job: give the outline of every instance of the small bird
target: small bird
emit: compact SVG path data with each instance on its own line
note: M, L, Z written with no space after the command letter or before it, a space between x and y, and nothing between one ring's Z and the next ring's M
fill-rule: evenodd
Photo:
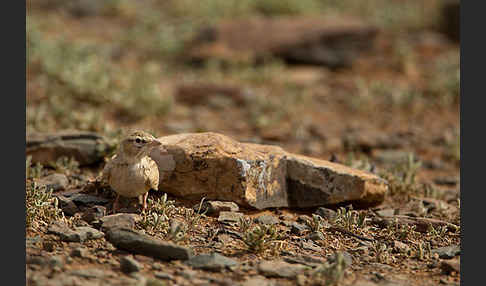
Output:
M120 196L132 198L136 196L143 205L142 211L146 211L148 192L151 189L158 190L159 178L159 171L156 162L148 156L152 149L161 145L161 142L147 132L136 130L128 134L121 142L117 152L105 166L101 176L101 181L106 183L118 194L113 204L113 212L118 211L118 202Z

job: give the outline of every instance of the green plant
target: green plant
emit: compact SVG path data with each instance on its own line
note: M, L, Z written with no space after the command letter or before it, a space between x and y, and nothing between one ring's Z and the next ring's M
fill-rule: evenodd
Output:
M167 238L175 242L181 241L187 239L187 235L189 230L189 226L186 224L179 222L175 222L175 221L171 224L169 233L167 234Z
M238 225L240 233L246 233L250 228L253 224L253 220L251 218L247 217L241 217L239 220Z
M79 172L79 162L73 157L69 158L65 156L60 156L55 162L48 164L52 167L58 172L64 173L64 174L68 175Z
M148 204L147 211L143 215L142 219L139 223L140 228L154 232L157 231L164 233L166 233L169 227L169 218L173 216L176 212L176 208L173 201L167 199L167 194L166 193L160 198L155 201L150 198L147 199Z
M32 155L31 157L30 155L26 157L26 179L39 178L41 177L43 170L43 166L38 161L33 167L32 162Z
M423 185L422 187L417 184L415 180L416 175L421 166L421 161L416 160L413 153L409 153L407 157L406 161L400 163L394 166L388 171L381 171L380 176L387 180L389 184L389 190L391 195L404 195L419 194L423 189Z
M403 241L403 240L407 240L414 232L417 226L413 225L405 224L400 224L396 218L393 223L388 225L386 229L387 233L387 236L391 239L395 239Z
M26 185L26 227L37 231L41 227L45 227L52 221L60 219L64 217L62 210L58 208L58 199L52 196L52 190L47 190L45 186L38 185L34 180Z
M344 255L340 252L335 252L335 259L334 263L330 264L326 262L326 263L318 266L313 272L312 277L315 282L324 280L324 285L329 286L334 285L338 285L343 278L345 273L346 264L344 259Z
M184 209L184 214L185 220L187 223L189 230L193 229L196 225L197 226L202 217L206 214L207 210L207 209L203 212L201 213L202 206L205 199L206 198L202 198L201 200L197 211L191 208L187 209Z
M446 225L434 227L432 224L429 224L429 228L428 229L427 234L435 238L440 240L444 239L449 230L448 231L448 227Z
M417 258L419 260L426 260L431 258L432 256L431 246L429 242L419 242L416 247L415 258Z
M387 246L386 244L378 241L376 241L372 243L371 251L375 254L374 255L377 262L380 263L387 264L395 260L395 259L391 252L392 252L392 248Z
M312 218L310 220L306 220L305 222L312 232L318 232L322 231L323 225L323 218L318 215L314 214L312 214Z
M241 235L242 239L248 250L252 252L259 253L264 251L269 248L272 244L274 242L280 238L279 234L275 226L275 225L258 224L248 229Z
M359 212L355 210L348 210L344 207L340 207L337 211L337 215L336 216L333 220L332 222L350 231L356 230L356 229L360 228L364 228L366 224L366 213L362 212Z

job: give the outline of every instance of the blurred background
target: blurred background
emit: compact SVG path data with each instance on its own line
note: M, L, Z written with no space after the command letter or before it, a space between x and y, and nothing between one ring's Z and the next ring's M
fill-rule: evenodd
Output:
M385 0L360 1L316 0L205 0L28 0L26 18L27 28L27 133L72 130L92 131L114 138L127 128L141 128L160 136L186 132L219 132L240 141L278 145L289 151L343 163L370 170L408 158L409 162L421 162L418 178L441 186L440 179L458 180L460 169L460 107L459 1Z

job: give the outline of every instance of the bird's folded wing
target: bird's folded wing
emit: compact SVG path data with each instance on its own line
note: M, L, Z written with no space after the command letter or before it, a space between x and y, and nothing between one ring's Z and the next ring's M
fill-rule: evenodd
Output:
M150 189L158 190L159 176L158 166L154 160L150 159L148 162L148 166L144 167L144 171L145 183L147 187L152 188Z

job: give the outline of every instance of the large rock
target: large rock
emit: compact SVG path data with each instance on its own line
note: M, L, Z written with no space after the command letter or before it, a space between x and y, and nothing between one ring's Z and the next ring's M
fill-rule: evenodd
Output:
M382 202L388 187L386 181L373 174L338 164L286 152L281 147L238 142L220 134L210 133L191 133L168 136L159 138L166 150L154 149L150 156L157 162L161 176L159 188L166 192L189 199L198 199L202 198L236 202L241 205L261 209L273 207L310 207L330 205L345 202L351 202L363 206L373 206Z
M64 156L69 158L73 157L81 166L93 164L102 161L107 152L112 148L103 137L95 133L88 132L68 131L52 134L45 134L37 133L27 134L26 139L26 156L32 155L32 163L39 162L44 165L54 161Z
M121 228L114 228L107 231L106 235L106 239L117 248L125 250L135 254L139 254L167 261L174 260L189 260L193 255L193 250L189 248L160 240L144 234L139 233L133 230Z
M288 62L304 64L323 65L335 68L349 66L362 51L372 48L378 31L375 27L361 22L353 18L341 17L281 17L277 18L255 18L236 20L226 20L213 27L205 27L188 45L187 55L194 61L203 61L213 58L230 61L250 61L260 59L270 55L282 58Z

